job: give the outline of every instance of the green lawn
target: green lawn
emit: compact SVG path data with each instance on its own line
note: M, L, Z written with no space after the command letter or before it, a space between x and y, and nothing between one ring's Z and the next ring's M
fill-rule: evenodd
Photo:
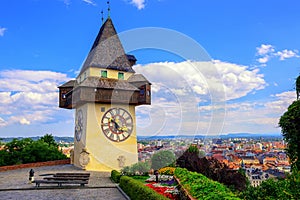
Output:
M145 181L150 177L148 176L132 176L130 177L144 184L147 183Z

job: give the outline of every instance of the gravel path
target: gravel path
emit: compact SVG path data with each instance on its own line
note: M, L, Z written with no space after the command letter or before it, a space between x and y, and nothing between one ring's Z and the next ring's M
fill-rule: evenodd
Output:
M54 166L41 167L33 168L35 172L35 179L42 179L44 177L39 175L50 174L60 172L89 172L90 174L89 184L82 188L78 187L58 188L57 184L53 185L49 184L45 185L41 184L40 188L38 189L35 188L35 184L28 183L29 173L30 168L23 169L17 170L13 170L0 173L0 195L1 199L18 199L16 200L25 199L36 199L43 200L49 199L53 200L68 199L98 199L127 200L118 189L116 184L110 180L110 173L103 172L85 171L81 169L77 168L72 165L58 165Z

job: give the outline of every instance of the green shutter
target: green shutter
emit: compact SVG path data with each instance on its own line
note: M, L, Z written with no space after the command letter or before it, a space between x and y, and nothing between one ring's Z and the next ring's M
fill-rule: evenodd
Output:
M101 77L103 78L107 78L107 71L106 70L102 70L101 73Z
M118 74L118 79L124 80L124 73L120 72Z

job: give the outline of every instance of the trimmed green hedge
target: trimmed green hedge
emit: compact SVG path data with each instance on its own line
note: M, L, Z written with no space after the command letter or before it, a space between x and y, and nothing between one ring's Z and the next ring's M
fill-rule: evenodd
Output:
M149 188L142 183L130 177L126 176L122 176L120 180L120 184L119 185L126 194L133 200L142 200L140 199L147 200L167 200L169 199L159 194L150 188Z
M119 183L120 181L121 175L122 177L121 173L115 170L112 170L111 173L111 178L115 183Z
M189 192L189 194L195 198L200 199L209 199L222 200L226 199L234 200L238 200L241 198L239 198L232 193L227 187L220 183L212 180L203 175L199 173L193 172L191 172L184 168L176 168L175 172L175 176L180 180L180 184Z

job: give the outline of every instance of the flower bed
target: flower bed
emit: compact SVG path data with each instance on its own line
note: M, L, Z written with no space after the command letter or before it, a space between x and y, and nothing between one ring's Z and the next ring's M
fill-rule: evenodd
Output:
M177 199L177 196L178 192L176 188L176 186L169 186L163 185L159 183L148 183L150 184L146 184L146 186L152 189L158 193L168 198L173 200Z

